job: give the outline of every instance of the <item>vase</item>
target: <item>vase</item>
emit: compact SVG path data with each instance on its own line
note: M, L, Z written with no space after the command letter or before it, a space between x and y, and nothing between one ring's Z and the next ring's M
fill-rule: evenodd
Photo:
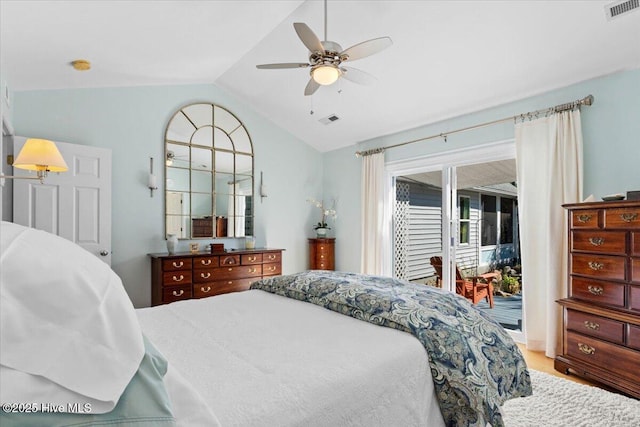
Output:
M168 253L171 254L175 253L178 244L178 240L176 235L174 234L168 234L167 237L167 243L166 241Z
M316 232L318 238L322 238L326 237L328 228L318 228L317 227Z

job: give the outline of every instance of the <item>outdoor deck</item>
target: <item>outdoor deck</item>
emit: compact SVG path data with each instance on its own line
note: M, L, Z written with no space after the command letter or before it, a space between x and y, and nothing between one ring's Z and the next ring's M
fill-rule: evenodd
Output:
M505 329L514 330L521 330L522 318L522 295L514 295L509 297L494 296L494 307L492 310L486 301L482 301L475 306L488 314L502 325Z

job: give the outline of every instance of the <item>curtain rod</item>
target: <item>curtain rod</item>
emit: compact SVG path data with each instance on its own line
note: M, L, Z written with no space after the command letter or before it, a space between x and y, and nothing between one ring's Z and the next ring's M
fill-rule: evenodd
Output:
M593 95L589 95L584 98L563 104L556 105L556 106L512 116L459 129L413 140L384 147L380 147L363 151L358 151L354 154L358 157L366 156L383 152L388 149L394 148L418 142L436 138L442 138L446 141L448 135L459 133L492 125L512 120L516 121L519 119L524 120L528 118L530 119L537 116L571 110L578 108L583 105L591 106L594 101Z

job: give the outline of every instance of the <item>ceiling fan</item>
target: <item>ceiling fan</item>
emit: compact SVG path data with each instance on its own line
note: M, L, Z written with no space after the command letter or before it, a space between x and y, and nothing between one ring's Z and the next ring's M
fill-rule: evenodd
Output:
M309 63L278 63L257 65L257 69L273 69L304 68L311 67L311 77L304 91L305 96L312 95L322 85L331 85L341 77L358 84L370 84L376 79L372 75L358 69L342 66L343 63L363 58L379 52L393 44L390 37L379 37L362 42L343 50L338 43L327 40L327 0L324 0L324 42L320 40L310 28L305 23L294 23L294 28L299 38L309 50Z

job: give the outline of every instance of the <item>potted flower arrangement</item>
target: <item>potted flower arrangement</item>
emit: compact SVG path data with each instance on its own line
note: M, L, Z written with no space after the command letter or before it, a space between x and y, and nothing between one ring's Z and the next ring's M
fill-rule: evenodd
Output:
M321 213L321 219L314 227L318 238L322 238L326 236L327 232L330 228L327 223L327 218L330 217L335 220L337 216L335 208L335 200L334 200L330 209L325 209L323 201L318 201L314 199L308 199L307 201L312 204L316 207L320 209Z

